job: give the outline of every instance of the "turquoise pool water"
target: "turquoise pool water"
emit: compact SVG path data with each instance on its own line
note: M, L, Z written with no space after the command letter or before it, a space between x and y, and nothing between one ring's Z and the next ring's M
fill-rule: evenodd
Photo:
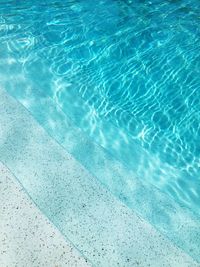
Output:
M64 114L93 142L97 144L134 174L134 178L129 178L128 183L131 188L135 178L155 187L181 206L186 207L199 217L200 213L200 24L200 2L196 0L184 1L134 1L89 0L85 1L14 1L0 1L0 85L21 102L45 128L54 137L106 186L111 190L118 187L118 196L127 206L135 196L130 194L129 188L120 188L121 182L120 178L112 181L106 179L106 174L97 172L98 155L94 159L94 154L78 150L66 142L67 130L64 121ZM51 99L55 109L44 105L45 99ZM154 217L152 221L157 226L159 219ZM165 228L169 221L167 217Z

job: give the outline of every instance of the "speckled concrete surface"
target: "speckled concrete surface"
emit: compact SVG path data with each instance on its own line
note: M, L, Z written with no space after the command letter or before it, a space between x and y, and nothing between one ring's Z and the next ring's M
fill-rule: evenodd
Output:
M38 209L25 193L20 185L6 167L0 162L0 267L37 267L42 266L47 267L62 267L66 266L73 267L82 267L91 266L70 243L65 240L61 234Z
M59 144L75 158L94 176L114 195L129 207L139 214L143 218L155 227L161 233L169 238L175 245L179 247L193 258L200 262L200 220L192 211L183 206L181 206L170 197L151 184L151 174L149 177L149 182L143 180L142 177L136 177L136 173L128 168L102 147L92 141L90 137L75 125L71 118L62 111L54 100L41 94L40 90L37 90L33 87L28 88L11 88L7 91L28 109L37 121L52 137L56 139ZM146 173L146 168L141 168L143 164L143 157L138 161L140 150L136 147L130 146L130 150L134 152L133 159L142 172ZM110 138L112 138L112 127L105 124L101 124L100 128L106 128L110 134ZM73 95L70 100L73 101ZM157 167L162 169L161 165Z
M40 208L65 236L74 243L79 250L93 262L95 266L110 267L120 266L131 267L136 266L147 267L145 266L160 267L195 267L199 266L195 261L176 247L163 236L156 231L152 226L126 207L99 184L100 183L68 153L62 148L51 138L46 133L35 121L29 113L18 103L4 92L0 89L0 123L1 127L0 150L0 159L9 167L25 188Z

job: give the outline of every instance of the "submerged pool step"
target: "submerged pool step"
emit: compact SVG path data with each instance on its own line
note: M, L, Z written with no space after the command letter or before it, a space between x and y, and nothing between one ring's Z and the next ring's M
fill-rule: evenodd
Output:
M89 267L91 265L73 246L54 226L41 212L28 196L11 172L9 171L7 167L0 162L0 267L53 267L57 266L62 267Z
M48 132L62 143L69 128L66 129L66 122L77 129L76 125L83 130L87 139L98 144L102 147L116 159L126 166L125 168L132 171L133 177L137 176L144 184L151 184L174 199L174 201L185 206L200 218L198 199L198 188L196 179L189 179L188 175L179 168L175 168L174 166L169 164L156 153L151 153L148 149L144 149L136 140L133 135L128 132L121 125L116 126L113 122L105 118L97 112L94 107L81 97L79 90L75 87L69 89L66 84L59 83L50 90L47 90L37 84L33 84L26 80L27 84L31 83L28 88L23 83L19 78L19 85L15 89L10 81L5 84L5 89L27 107L37 119L43 127L44 124ZM85 153L77 154L70 150L72 142L67 141L65 145L69 152L73 154L82 163L94 174L96 174L96 167L88 166L88 161L90 165L90 160L85 160ZM76 142L79 138L75 134L75 145L77 150ZM108 180L104 180L106 185ZM120 112L117 116L121 117ZM71 134L74 135L73 129Z
M158 230L167 237L175 244L195 259L200 262L200 254L199 250L200 244L200 222L198 217L187 209L179 205L173 200L146 181L142 181L135 176L135 173L129 170L105 150L93 142L78 128L74 124L63 112L52 99L44 95L40 92L36 90L22 90L19 95L17 90L8 91L23 104L33 115L46 131L62 145L66 151L70 153L95 177L110 190L113 194L130 208L135 211L154 226Z
M182 267L186 266L191 267L199 266L195 261L176 247L167 239L159 233L149 224L115 198L76 160L47 134L24 108L4 91L0 89L0 132L1 136L0 141L0 160L12 171L28 193L42 211L71 242L87 257L93 262L94 266L112 267L117 266L135 266L135 265L159 267L163 266Z

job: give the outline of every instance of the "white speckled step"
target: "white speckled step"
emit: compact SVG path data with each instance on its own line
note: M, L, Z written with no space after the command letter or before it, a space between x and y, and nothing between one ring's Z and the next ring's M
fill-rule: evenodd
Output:
M31 197L43 212L70 241L88 258L94 263L94 266L110 267L121 266L119 267L139 266L144 267L148 266L157 267L192 267L199 266L193 259L176 247L163 236L156 231L151 225L142 219L135 213L130 210L114 197L81 165L68 153L51 138L47 134L24 108L4 91L0 90L0 160L9 167L22 184Z
M81 109L74 105L73 111L67 108L64 112L60 106L51 98L45 95L44 91L33 85L29 87L25 87L19 83L19 87L13 87L11 81L10 86L5 86L6 90L29 111L50 136L51 136L67 151L77 160L114 195L130 208L151 224L161 233L168 238L177 246L183 250L198 262L200 262L200 218L189 209L179 204L173 199L166 194L156 188L151 182L151 176L149 173L149 181L143 179L143 176L137 177L135 171L128 168L107 151L100 146L79 128L73 123L73 118L80 115ZM140 167L141 171L148 173L148 169L142 168L143 164L143 152L129 140L129 149L134 152L133 155L135 164ZM109 133L110 143L112 146L112 136L113 126L101 122L98 122L98 128L105 130ZM77 96L70 91L68 102L73 104L73 99L77 100ZM156 159L156 168L163 168L163 166L159 166ZM79 104L84 107L84 102L80 102ZM119 152L124 144L119 148ZM78 114L74 111L78 110Z
M61 234L39 210L29 198L10 171L0 162L0 267L51 267L84 267L91 266L75 248L68 242L64 238Z

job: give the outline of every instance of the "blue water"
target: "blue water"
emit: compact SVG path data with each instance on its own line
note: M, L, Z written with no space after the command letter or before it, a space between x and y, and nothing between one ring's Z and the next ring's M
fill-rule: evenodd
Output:
M181 1L177 0L159 1L116 1L112 0L62 1L0 1L0 85L24 104L55 138L64 139L66 134L58 113L48 111L43 121L41 103L48 98L52 99L55 105L71 119L91 140L99 145L135 174L136 179L154 186L181 206L185 207L198 216L200 215L200 11L200 2L196 0ZM96 173L91 164L85 163L85 154L66 147L92 172ZM128 188L121 199L126 203L130 197ZM98 177L104 184L112 189L105 177ZM118 178L113 183L113 188L120 185ZM94 160L91 155L87 155L90 161ZM59 129L56 125L59 120Z

